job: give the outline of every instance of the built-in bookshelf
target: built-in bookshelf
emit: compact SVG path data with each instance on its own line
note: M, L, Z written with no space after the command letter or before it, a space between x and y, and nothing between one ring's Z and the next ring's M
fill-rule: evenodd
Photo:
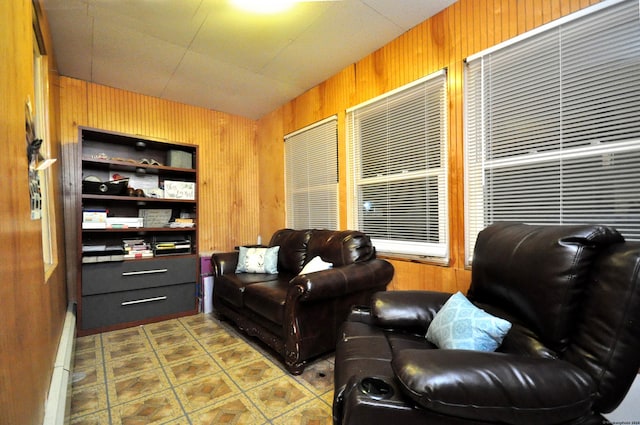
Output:
M196 313L198 269L197 243L198 239L197 200L197 146L151 140L135 136L84 128L80 128L79 166L81 170L81 189L78 223L79 244L78 327L79 335L100 332Z

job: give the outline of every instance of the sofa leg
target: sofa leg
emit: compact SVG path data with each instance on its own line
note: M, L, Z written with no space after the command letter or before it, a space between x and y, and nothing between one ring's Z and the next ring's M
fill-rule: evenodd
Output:
M293 375L301 375L305 368L305 362L301 362L303 363L299 363L291 364L287 363L286 366L287 370Z
M303 361L299 361L299 354L297 350L287 349L285 346L284 360L285 358L285 365L287 369L291 374L296 375L300 375L304 370L306 364L307 363Z

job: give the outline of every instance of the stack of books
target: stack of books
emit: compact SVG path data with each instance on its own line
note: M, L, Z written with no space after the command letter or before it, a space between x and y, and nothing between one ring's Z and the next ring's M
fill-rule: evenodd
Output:
M148 243L143 239L124 239L123 242L124 252L125 250L124 259L127 260L134 259L149 258L154 256L153 251L149 243Z
M193 219L189 218L176 218L175 221L169 223L169 227L174 228L193 228L195 225Z
M187 239L183 240L155 241L153 245L154 250L156 256L168 255L181 254L187 254L191 253L191 241Z

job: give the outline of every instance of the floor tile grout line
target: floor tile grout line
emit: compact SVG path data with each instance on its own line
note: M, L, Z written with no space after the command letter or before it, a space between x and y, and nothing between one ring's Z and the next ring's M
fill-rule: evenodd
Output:
M331 404L325 399L331 389L324 390L324 386L316 386L302 375L291 375L274 356L277 355L265 349L249 337L226 323L212 316L204 318L203 322L189 321L187 317L173 319L178 325L177 329L185 333L218 369L217 373L222 373L237 389L244 399L249 401L257 413L261 415L264 424L272 424L289 414L295 414L295 411L316 402L328 408L330 415ZM240 343L244 343L259 355L255 360L246 361L246 367L260 358L284 374L256 383L245 382L241 385L230 372L244 364L241 359L238 366L232 363L223 365L214 354L221 348L211 348L205 344L205 339L216 333L216 330L206 331L206 326L213 326ZM267 411L263 411L250 395L253 390L285 378L295 385L299 385L310 397L299 405L280 411L274 417L267 416ZM162 363L160 350L163 346L155 339L165 334L161 329L155 333L154 324L141 325L136 335L143 336L145 345L151 349L174 396L177 400L182 412L182 416L168 421L186 419L190 425L194 424L194 415L205 410L207 406L202 407L189 413L177 392L179 382L174 383L169 375L170 362ZM127 339L112 343L107 342L109 332L96 335L100 344L100 352L102 356L103 383L105 391L106 407L109 423L113 424L114 418L111 410L117 406L113 404L113 395L110 391L107 356L107 351L115 346L130 343ZM327 363L328 368L335 367L330 357L320 356L317 360ZM210 406L232 399L233 394L215 402ZM86 413L80 416L96 414L103 410ZM167 335L173 330L166 330ZM203 332L198 331L202 326Z
M182 402L182 401L177 393L176 389L167 372L163 363L160 358L158 353L157 348L152 342L146 327L143 324L142 329L144 334L152 348L154 355L158 361L172 392L173 392L174 396L178 402L183 413L183 417L188 421L189 425L194 425L190 418L185 407ZM175 418L166 422L169 422L176 419Z
M210 359L216 364L220 371L222 373L236 386L239 391L239 393L243 395L245 399L249 400L268 422L268 418L265 414L248 396L245 391L228 372L226 367L219 362L205 345L200 342L199 335L195 335L192 328L181 321L179 321L183 327L194 340L203 350ZM211 322L222 329L225 333L230 334L228 330L219 325L220 324L212 320ZM206 406L191 412L191 414L201 411L207 408ZM230 396L216 402L221 403L225 400L232 398L232 396ZM187 414L189 418L190 419L189 413Z
M110 398L109 394L110 394L108 382L107 366L106 361L105 344L103 338L103 333L101 333L98 335L100 339L100 344L101 354L104 382L105 395L107 404L106 408L107 410L107 414L110 425L114 424L113 423L111 408Z
M217 364L220 369L231 381L238 388L245 399L249 400L252 404L257 410L267 421L266 423L272 424L267 415L255 403L247 394L245 390L237 383L229 373L224 365L220 364L210 351L200 341L191 331L193 330L187 327L187 330L195 340L203 349L212 360ZM212 322L221 328L225 332L230 335L230 332L224 327L223 327L219 320L214 321L216 322ZM233 335L231 336L237 337L237 335ZM263 353L259 353L264 357Z
M300 375L295 376L290 374L276 359L272 359L273 355L253 341L250 340L243 334L230 327L224 325L220 320L216 320L216 324L222 328L227 333L239 338L260 353L260 355L268 360L274 366L284 372L284 377L290 378L307 390L312 397L301 405L287 410L276 416L269 418L265 412L264 413L246 393L251 390L282 378L283 377L276 377L261 383L249 389L245 390L229 375L226 368L222 367L203 344L193 335L196 340L201 346L224 371L234 383L252 403L264 416L270 424L275 420L315 400L318 400L327 406L329 404L321 397L332 390L328 390L322 394L318 394L313 386L305 379ZM191 329L187 330L191 333Z

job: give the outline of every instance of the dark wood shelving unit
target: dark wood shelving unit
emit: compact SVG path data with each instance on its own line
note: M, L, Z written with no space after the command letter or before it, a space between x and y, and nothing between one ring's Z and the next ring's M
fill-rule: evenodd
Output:
M126 194L89 193L89 184L78 196L78 295L78 336L107 331L197 313L199 265L197 250L198 239L197 218L197 146L146 139L135 136L80 127L79 166L82 171L78 187L83 187L83 181L89 177L102 183L111 182L115 173L128 180L129 187L135 188L132 183L144 184L143 192L153 192L153 196L130 196ZM98 214L98 218L135 219L142 216L143 226L116 224L108 228L84 228L84 213ZM193 199L167 198L162 190L167 180L193 189ZM141 246L149 245L151 253L132 250L142 258L122 259L119 249L129 240L142 241ZM187 217L195 224L191 227L168 227L168 223L157 224L157 214L149 218L145 213L159 214L170 221ZM177 167L171 163L176 158L182 161ZM180 248L166 248L167 244L174 244ZM140 163L144 159L158 163ZM150 225L144 225L148 220L156 220Z

